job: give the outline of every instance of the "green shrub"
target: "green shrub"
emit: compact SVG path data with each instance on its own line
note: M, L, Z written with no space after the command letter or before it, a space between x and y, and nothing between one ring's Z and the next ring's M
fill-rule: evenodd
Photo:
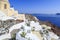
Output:
M16 40L16 34L13 34L11 39L14 40Z
M28 23L25 24L28 26L30 26L30 24Z
M34 28L33 26L32 31L35 31L35 27Z
M23 37L25 38L26 33L24 32L23 31L21 35L20 33L21 37Z

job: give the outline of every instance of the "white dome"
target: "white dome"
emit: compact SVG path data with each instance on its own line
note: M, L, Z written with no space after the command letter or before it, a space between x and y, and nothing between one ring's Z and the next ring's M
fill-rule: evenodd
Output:
M5 13L4 14L1 10L0 12L0 17L6 16Z
M5 15L5 12L4 14L1 10L0 13L0 20L6 21L4 20L15 19L12 17L7 17L9 16Z

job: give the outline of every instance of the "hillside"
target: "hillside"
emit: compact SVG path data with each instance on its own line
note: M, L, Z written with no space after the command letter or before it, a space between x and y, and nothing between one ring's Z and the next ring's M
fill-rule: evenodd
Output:
M26 19L31 20L38 21L41 25L44 24L51 27L51 31L52 31L56 34L60 36L60 28L53 24L49 21L42 21L38 19L34 16L27 14L26 15Z
M1 10L0 13L1 14L0 17L0 40L60 40L59 37L60 39L60 28L58 28L54 25L48 21L44 21L44 22L38 19L36 19L38 18L29 14L25 14L25 20L19 20L16 18L15 20L15 18L11 16L11 18L9 15L9 17L5 15Z

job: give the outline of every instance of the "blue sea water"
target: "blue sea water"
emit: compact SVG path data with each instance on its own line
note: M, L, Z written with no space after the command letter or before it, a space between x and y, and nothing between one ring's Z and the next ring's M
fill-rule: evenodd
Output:
M32 15L37 17L39 20L45 21L49 21L53 24L54 24L59 27L60 27L60 15L52 14L32 14Z

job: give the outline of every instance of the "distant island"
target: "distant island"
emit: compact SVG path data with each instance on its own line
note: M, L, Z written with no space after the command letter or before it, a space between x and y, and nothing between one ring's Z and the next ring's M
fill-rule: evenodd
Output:
M60 15L60 13L56 13L56 15Z

